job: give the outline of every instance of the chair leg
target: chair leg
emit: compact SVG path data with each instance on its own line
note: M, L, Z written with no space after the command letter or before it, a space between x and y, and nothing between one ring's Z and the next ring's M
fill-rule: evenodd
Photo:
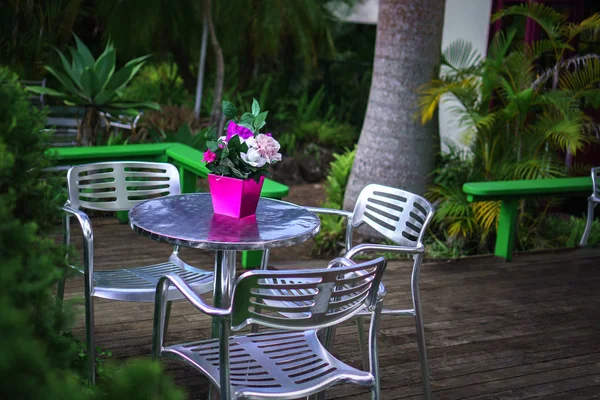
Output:
M363 369L368 372L369 366L368 351L367 342L364 331L363 321L362 317L356 317L355 320L357 327L358 337L360 350L361 354Z
M63 309L64 291L66 282L67 266L69 258L68 257L68 247L70 244L70 217L66 212L63 218L63 244L66 252L65 257L65 264L63 268L62 275L58 283L56 296L55 313L55 328L58 333L60 330L60 325L61 317Z
M166 307L165 318L165 324L163 340L166 342L168 334L168 329L171 311L172 303L172 301L167 301Z
M89 384L93 386L96 380L96 354L94 332L94 305L93 298L90 294L86 293L85 304L86 340L86 344L88 360L89 376Z
M425 339L424 332L424 326L419 302L416 308L415 320L416 326L418 347L421 372L424 391L424 398L427 400L431 400L431 389L430 385L429 372Z
M596 207L597 203L588 200L588 204L587 219L585 229L579 245L584 247L587 243L591 229L594 217L594 208Z

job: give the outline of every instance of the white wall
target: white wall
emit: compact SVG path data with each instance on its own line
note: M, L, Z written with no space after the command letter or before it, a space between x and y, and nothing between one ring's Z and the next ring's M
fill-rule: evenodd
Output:
M491 12L492 0L446 0L445 13L442 41L442 49L446 48L449 44L458 39L465 39L472 42L474 48L484 57L487 50L489 23ZM334 10L338 17L349 22L369 24L376 24L378 16L378 6L379 0L360 0L353 8L343 7ZM448 110L453 105L449 102L441 105L439 114L440 134L442 142L442 150L447 150L446 141L452 141L464 149L468 145L463 141L464 134Z
M449 44L458 39L465 39L469 41L473 44L473 48L479 52L482 56L485 56L487 49L489 26L489 21L491 13L492 0L446 0L446 4L442 40L442 49L446 48ZM449 109L453 104L449 102L441 104L439 113L440 135L442 142L442 151L448 150L445 141L451 141L463 148L466 148L465 136L455 119L450 113Z

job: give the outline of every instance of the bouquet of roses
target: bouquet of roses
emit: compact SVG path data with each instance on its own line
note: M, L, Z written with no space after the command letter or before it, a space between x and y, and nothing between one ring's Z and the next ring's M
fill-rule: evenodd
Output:
M259 133L266 124L267 111L261 112L257 99L253 99L251 112L243 113L238 120L238 111L232 103L226 101L222 101L222 109L225 116L229 121L225 125L226 135L219 137L214 129L208 132L206 145L208 149L204 154L203 161L207 163L207 167L213 174L242 179L254 179L257 183L262 176L268 176L268 166L282 160L282 156L279 152L280 144L272 137L271 133Z

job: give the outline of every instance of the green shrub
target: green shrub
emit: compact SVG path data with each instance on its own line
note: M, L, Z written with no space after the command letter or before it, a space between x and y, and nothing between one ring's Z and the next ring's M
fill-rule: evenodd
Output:
M330 165L330 171L325 184L326 199L322 206L327 208L338 209L343 209L343 200L346 187L354 160L356 149L349 150L342 154L334 154L335 159ZM321 218L321 229L319 233L315 238L315 245L312 252L316 255L321 255L335 253L340 243L343 243L345 234L345 222L343 217L339 217L332 215L323 215Z
M557 215L549 215L540 226L537 233L541 240L541 244L536 247L541 248L556 248L573 247L577 246L583 234L586 222L586 217L578 218L573 216ZM600 221L597 219L592 222L592 227L588 241L588 245L592 245L600 243Z
M161 63L146 64L127 87L124 93L125 98L136 101L154 101L162 105L193 105L192 98L187 92L184 87L183 80L178 73L177 64L170 62L159 62Z
M0 310L0 376L0 393L7 397L21 399L103 399L114 398L112 390L117 386L122 393L145 393L144 398L151 398L147 394L154 388L153 398L182 399L180 391L174 389L168 378L156 371L161 369L157 364L127 367L118 370L113 379L94 389L83 384L76 370L81 346L68 334L57 334L56 331L69 329L71 320L68 310L55 318L53 291L63 271L64 253L62 246L50 239L53 226L59 220L59 184L47 177L43 170L50 165L45 156L46 137L40 132L46 115L29 104L28 96L18 84L17 76L0 66L0 221ZM137 376L135 380L126 377Z

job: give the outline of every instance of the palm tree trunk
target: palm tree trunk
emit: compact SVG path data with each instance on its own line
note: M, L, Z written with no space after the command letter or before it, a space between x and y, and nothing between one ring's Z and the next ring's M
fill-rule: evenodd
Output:
M96 137L98 124L99 120L99 111L94 107L87 107L85 111L83 120L80 126L79 133L79 140L82 146L92 146L94 142Z
M204 0L204 10L208 27L210 33L212 49L216 60L216 70L215 85L213 95L213 101L210 121L211 125L218 124L218 132L221 132L223 128L223 121L221 109L221 105L224 80L224 60L222 50L217 37L211 13L211 0Z
M344 204L345 209L352 209L362 188L369 183L378 183L403 189L420 194L425 193L440 145L437 120L423 127L414 117L418 96L415 89L437 76L440 53L445 0L380 0L373 75L368 105L355 159L345 195Z

